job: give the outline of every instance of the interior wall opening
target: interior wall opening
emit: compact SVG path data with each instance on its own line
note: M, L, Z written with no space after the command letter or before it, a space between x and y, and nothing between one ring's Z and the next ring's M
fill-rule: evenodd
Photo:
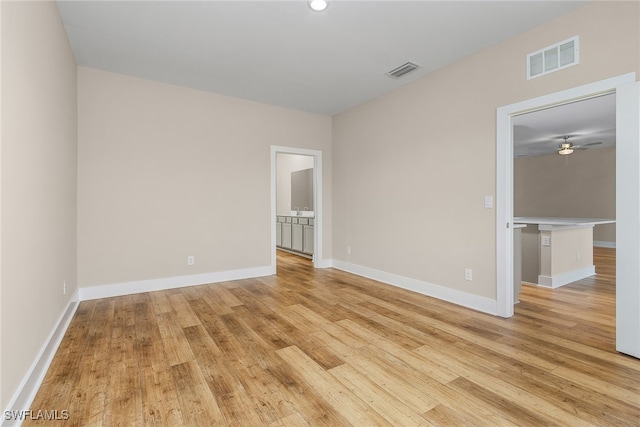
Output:
M640 181L638 169L639 147L637 142L640 137L640 83L636 82L635 72L618 76L498 108L497 113L496 178L497 182L496 193L497 292L496 297L496 314L502 317L511 317L514 313L514 258L513 165L513 121L516 116L528 112L615 92L616 96L616 260L616 338L615 343L617 351L640 358L640 272L637 262L640 251L640 227L638 223L640 192Z
M271 146L271 198L272 202L271 217L271 236L272 266L273 274L276 274L277 255L278 251L310 259L315 267L321 266L322 253L322 152L313 150Z
M594 275L593 246L615 248L616 235L615 214L616 100L614 92L518 115L513 117L513 154L514 272L514 300L517 304L521 284L557 288Z
M277 251L286 252L304 258L313 259L315 215L314 206L314 156L286 153L277 153L276 158L276 247Z

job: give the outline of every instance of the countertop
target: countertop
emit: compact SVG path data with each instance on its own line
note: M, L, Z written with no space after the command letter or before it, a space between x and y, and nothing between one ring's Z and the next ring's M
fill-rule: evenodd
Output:
M597 218L573 218L551 217L514 217L514 224L529 224L538 225L540 230L546 230L583 227L592 227L596 225L615 223L615 219Z

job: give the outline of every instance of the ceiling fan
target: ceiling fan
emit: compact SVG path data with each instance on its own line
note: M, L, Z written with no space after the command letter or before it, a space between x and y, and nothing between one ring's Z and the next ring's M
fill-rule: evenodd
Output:
M593 142L582 145L575 145L567 141L571 136L565 136L562 139L565 141L559 145L558 150L558 154L563 155L568 155L573 153L575 149L582 150L586 150L593 146L602 144L602 141L597 142Z

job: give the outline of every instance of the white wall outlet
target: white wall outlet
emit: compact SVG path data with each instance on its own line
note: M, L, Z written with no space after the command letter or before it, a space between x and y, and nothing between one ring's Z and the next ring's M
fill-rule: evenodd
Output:
M349 246L348 245L346 249L347 255L350 255L351 253L351 247Z
M581 255L580 251L577 251L576 254L576 261L579 261L581 257Z
M66 281L63 281L63 295L66 295Z
M195 263L195 257L193 256L188 256L187 260L187 264L190 265L194 265Z
M550 246L550 236L546 236L544 235L542 236L541 237L541 245L544 246Z
M473 269L465 268L465 280L470 281L474 280L473 279L473 275L472 270Z

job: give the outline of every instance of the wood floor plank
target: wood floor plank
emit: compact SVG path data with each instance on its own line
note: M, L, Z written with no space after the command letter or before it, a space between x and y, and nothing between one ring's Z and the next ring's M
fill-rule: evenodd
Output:
M420 413L415 411L382 387L377 384L348 364L345 364L328 370L334 376L348 389L362 400L390 423L395 426L432 426L429 422L420 416ZM401 399L403 395L397 396Z
M224 417L199 368L197 363L193 361L188 361L171 367L172 376L176 385L176 392L182 408L190 408L182 411L182 416L186 425L193 426L216 426L227 425Z
M300 414L296 413L289 416L285 417L280 420L278 425L285 427L305 427L309 426L309 425ZM270 424L270 427L275 427L277 424Z
M193 359L193 354L184 335L183 329L179 326L178 316L174 311L167 313L161 313L156 316L158 326L163 345L164 351L167 355L170 366L178 365L189 361Z
M102 425L106 404L107 391L110 375L110 351L114 318L115 299L97 301L93 314L100 321L90 322L85 339L86 348L92 348L92 357L82 357L83 353L68 352L69 360L73 361L77 358L80 363L75 373L71 374L72 378L79 383L86 384L85 388L78 390L76 386L72 388L75 392L69 404L65 409L69 409L69 420L72 424L81 421L85 421L91 425ZM63 387L67 381L62 381L59 385ZM57 390L64 393L64 388Z
M389 364L384 362L392 356L377 349L373 350L368 347L353 348L345 346L332 336L321 331L314 334L317 338L334 347L342 348L341 354L348 365L394 396L401 396L403 403L417 413L422 413L436 406L438 402L430 396L428 385L415 375L406 375L411 370L399 367L402 363L393 363L395 369L391 369ZM377 360L381 357L384 361Z
M597 275L553 290L524 285L512 319L499 318L334 269L314 269L310 260L278 252L277 275L81 302L31 408L68 410L69 418L58 425L107 427L114 426L345 426L394 425L459 426L640 426L640 361L615 351L615 249L593 248ZM49 424L42 420L25 420L24 426Z
M340 412L353 425L373 425L382 426L386 425L393 426L354 394L336 380L325 370L321 366L317 364L307 355L295 346L291 346L283 349L277 350L276 353L305 379L309 385L318 388L326 401Z
M142 398L140 384L141 371L138 366L137 356L135 350L135 315L132 296L123 297L124 303L115 305L113 327L111 333L110 347L107 353L109 357L108 376L108 389L118 390L117 394L105 393L105 407L103 423L111 425L123 425L130 423L138 425L142 424L143 417Z
M192 309L186 297L182 293L180 294L169 295L169 300L172 307L172 311L177 312L177 321L182 328L193 326L200 324L200 320L196 314Z
M442 404L440 404L423 414L423 417L427 420L434 426L438 427L457 426L476 426L480 425L472 419L466 418L461 414Z
M593 425L582 419L553 405L546 404L542 398L499 378L492 372L484 368L481 363L470 362L471 354L458 354L444 353L435 348L421 347L417 352L423 351L428 353L428 357L437 360L441 363L447 363L452 369L460 374L460 378L473 382L478 385L487 393L499 395L504 394L509 396L509 404L518 406L524 412L536 413L538 408L545 407L545 412L537 415L537 419L543 424L570 425L582 425L586 426ZM451 382L455 383L458 379Z

